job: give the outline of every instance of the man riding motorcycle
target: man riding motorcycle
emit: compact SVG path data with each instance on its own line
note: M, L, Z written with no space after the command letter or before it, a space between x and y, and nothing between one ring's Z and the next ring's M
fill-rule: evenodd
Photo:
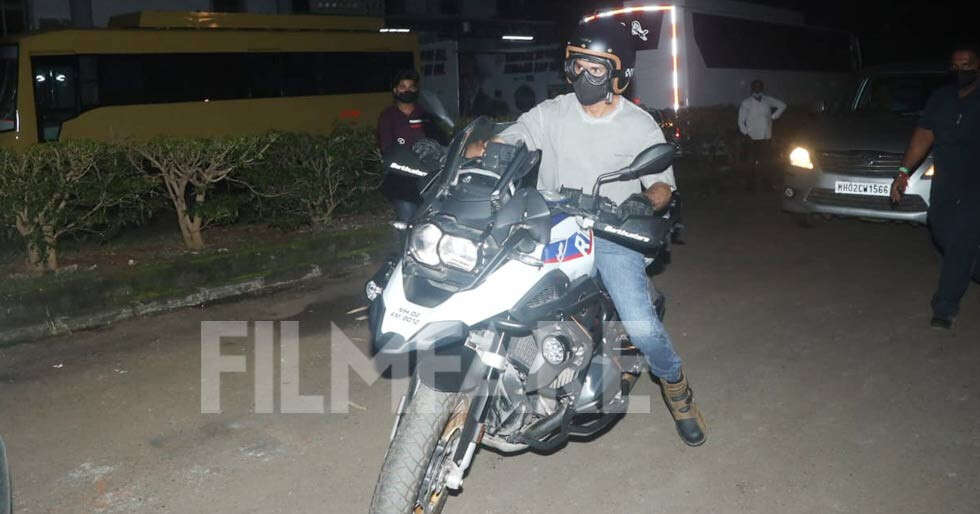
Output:
M628 86L635 60L635 52L629 28L617 19L598 19L580 26L566 48L565 74L575 91L541 103L524 114L498 137L508 143L523 141L530 150L540 150L542 155L538 178L538 190L557 190L562 187L588 190L596 180L598 170L619 169L629 164L641 150L666 141L658 124L645 112L621 96ZM706 424L693 399L693 392L682 369L682 362L655 311L651 297L642 253L598 237L595 250L597 268L633 343L644 355L652 373L659 379L664 399L675 421L678 433L686 444L699 447L706 439ZM618 204L641 189L657 211L667 206L676 187L672 168L653 176L609 184L602 194Z

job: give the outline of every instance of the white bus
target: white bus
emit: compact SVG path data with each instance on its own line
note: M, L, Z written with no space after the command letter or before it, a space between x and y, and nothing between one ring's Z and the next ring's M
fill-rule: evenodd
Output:
M726 0L679 0L672 3L627 2L624 7L595 13L584 18L612 16L620 17L629 25L638 45L637 60L634 73L632 97L650 107L679 109L715 105L736 105L748 95L751 82L757 78L765 82L768 92L790 104L809 103L838 98L852 89L854 73L860 68L860 51L857 40L848 32L805 26L800 12Z
M749 95L749 85L755 78L763 80L771 94L791 104L813 103L843 98L853 90L854 73L861 67L858 41L848 32L805 26L801 12L727 0L678 0L672 3L626 2L625 7L596 12L582 17L585 21L597 16L617 16L629 25L639 49L629 96L650 109L677 109L717 105L736 105ZM540 101L571 90L561 71L564 43L545 43L469 42L466 47L482 46L482 51L462 50L456 41L432 41L421 45L422 86L437 93L453 115L498 114L501 108L517 114Z

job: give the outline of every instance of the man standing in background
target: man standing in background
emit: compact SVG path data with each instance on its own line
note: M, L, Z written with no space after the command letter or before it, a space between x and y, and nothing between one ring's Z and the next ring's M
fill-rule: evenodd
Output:
M745 155L749 167L746 187L747 191L755 191L759 178L760 169L770 165L772 128L772 121L779 118L786 109L786 105L783 101L764 94L764 83L756 78L751 85L751 96L742 101L739 109L738 122L740 132L747 137ZM764 177L769 186L772 186L771 178L767 175Z
M419 96L419 74L414 70L405 70L395 75L392 86L393 104L384 110L379 117L377 129L378 144L382 154L387 154L394 148L401 146L411 149L416 142L426 136L425 125L427 121L424 111L417 103ZM413 217L419 202L416 184L417 180L390 173L387 170L380 191L391 203L398 221L407 222Z

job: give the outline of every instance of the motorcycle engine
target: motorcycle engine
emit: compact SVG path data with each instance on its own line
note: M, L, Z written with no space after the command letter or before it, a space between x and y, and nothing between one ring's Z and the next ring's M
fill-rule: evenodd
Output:
M567 398L574 402L580 391L595 348L593 335L577 321L542 322L529 336L511 338L509 346L507 367L501 375L489 424L494 434L505 437L519 430L533 420L548 416L558 410L560 399Z

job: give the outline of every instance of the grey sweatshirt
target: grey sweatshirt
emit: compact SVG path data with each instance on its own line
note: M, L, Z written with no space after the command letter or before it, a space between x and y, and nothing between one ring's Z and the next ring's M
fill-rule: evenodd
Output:
M562 186L590 191L599 174L624 168L643 150L652 145L665 142L661 129L650 115L624 98L620 98L614 111L601 118L594 118L586 113L574 95L570 93L542 102L519 117L516 123L499 135L505 142L512 143L523 140L530 150L542 150L537 188L556 191ZM662 173L631 181L611 183L602 186L600 194L620 204L632 194L639 192L657 182L667 183L673 191L676 187L672 167Z

